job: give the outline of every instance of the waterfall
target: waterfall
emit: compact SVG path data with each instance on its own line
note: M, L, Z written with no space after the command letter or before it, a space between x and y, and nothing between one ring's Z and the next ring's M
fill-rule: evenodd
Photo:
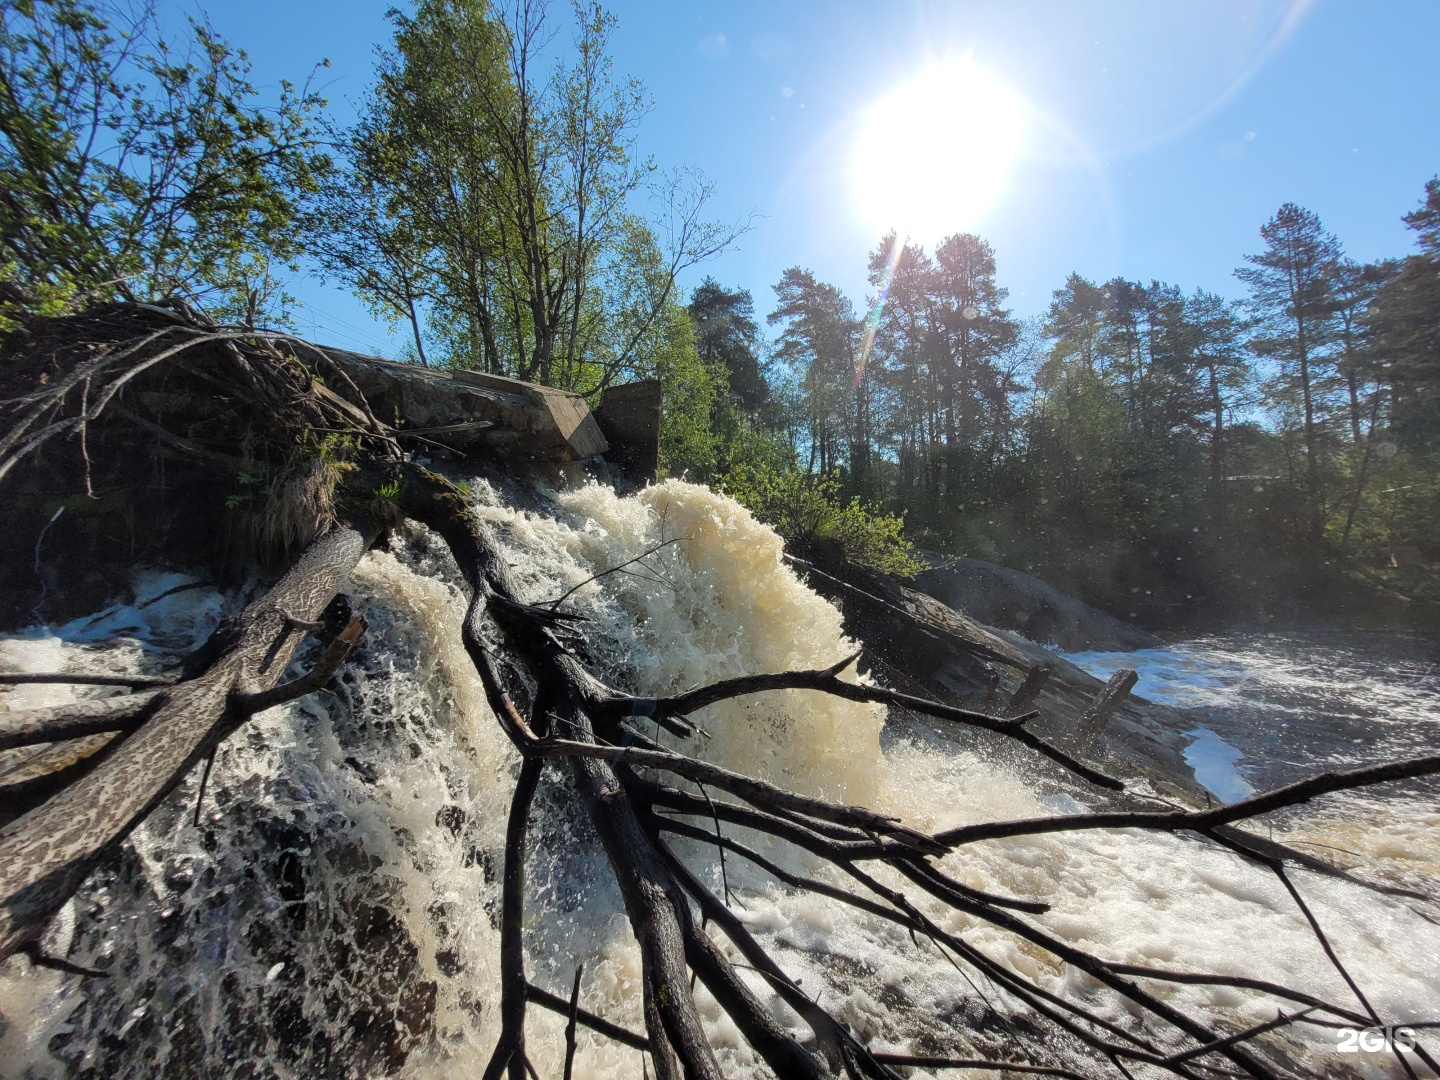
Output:
M453 561L436 536L411 525L362 560L347 592L370 626L334 688L258 715L220 749L196 826L199 775L191 776L66 907L46 938L49 951L110 972L109 979L80 979L11 959L0 970L0 1074L7 1076L475 1077L498 1033L498 909L505 820L518 759L491 715L458 633L466 602ZM672 480L624 497L595 482L551 491L477 476L467 485L530 602L557 599L584 616L585 662L611 684L646 694L671 693L738 674L827 666L854 650L836 611L781 562L781 540L738 504L706 488ZM1060 938L1112 960L1269 978L1350 1006L1353 1002L1278 882L1265 872L1191 838L1118 831L987 841L948 855L941 866L965 884L1051 903L1035 921ZM1039 791L1015 764L988 759L920 726L886 729L883 709L794 690L722 703L692 717L709 736L665 744L813 795L875 807L924 829L1082 809L1085 790ZM994 1054L1027 1038L1021 1007L985 983L966 979L929 943L826 898L785 889L743 860L688 841L676 849L719 890L723 871L740 916L805 988L879 1050ZM639 955L598 843L568 796L569 772L552 765L533 813L524 938L532 981L564 996L580 963L586 1008L641 1031ZM240 599L153 572L136 578L136 599L63 627L39 628L0 642L0 669L147 671L201 640ZM1404 1019L1440 1013L1440 929L1406 905L1337 881L1295 872L1326 931L1381 1013ZM1094 982L1030 945L922 897L915 902L946 929L1053 992L1101 1003ZM1159 985L1157 994L1238 1026L1273 1019L1275 1000L1232 989ZM699 1004L726 1075L765 1075L738 1031L701 990ZM639 1053L581 1030L576 1077L640 1076ZM526 1049L542 1077L560 1075L564 1018L531 1007ZM1298 1027L1283 1037L1293 1058L1318 1072L1333 1058L1334 1032ZM59 702L85 689L27 685L5 694L0 709ZM829 873L803 854L748 836L770 856L815 876Z

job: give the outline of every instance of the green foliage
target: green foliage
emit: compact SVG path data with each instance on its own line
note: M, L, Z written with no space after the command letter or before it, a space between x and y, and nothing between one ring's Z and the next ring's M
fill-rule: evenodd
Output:
M723 249L737 233L701 220L711 188L694 172L663 173L634 150L635 129L651 102L638 80L615 76L608 50L616 20L594 2L576 3L574 44L568 56L552 56L544 4L502 9L483 0L421 0L411 14L393 10L394 49L381 54L377 81L353 130L336 134L347 164L327 199L314 243L321 266L354 287L377 315L411 326L416 357L457 367L475 368L590 394L661 363L651 350L667 335L676 274ZM647 194L660 211L654 226L634 211Z
M176 294L223 305L222 313L254 319L265 307L286 302L271 269L297 258L296 226L305 197L316 189L329 168L312 126L322 102L314 93L282 82L279 104L263 109L248 78L249 61L194 18L178 49L162 37L149 7L122 7L103 0L6 0L0 4L0 246L1 321L26 312L55 313L97 298L153 299Z
M862 362L862 327L848 299L833 285L818 281L811 271L791 266L775 287L777 306L767 317L767 322L782 327L775 351L776 358L792 373L797 387L798 429L808 472L826 474L845 465L862 485L867 478L873 440L872 405L874 384Z
M713 277L707 277L692 293L688 309L695 331L697 350L707 364L724 367L730 396L737 408L753 414L769 399L769 388L761 365L759 329L754 317L753 299L747 290L726 291Z
M265 479L242 471L235 479L240 489L227 495L225 501L226 510L234 511L247 507L257 496L268 497L274 489Z
M1258 356L1277 361L1279 374L1266 385L1274 407L1284 416L1293 417L1289 425L1297 430L1303 454L1311 537L1318 539L1323 531L1327 498L1325 458L1328 449L1324 426L1335 358L1329 347L1336 335L1336 294L1341 261L1341 245L1313 213L1288 202L1260 230L1267 247L1235 273L1251 289L1248 305L1253 321L1251 346Z
M844 499L839 476L812 476L794 469L782 473L764 466L745 466L734 470L724 478L725 491L750 509L760 519L773 527L799 556L833 564L842 561L863 565L902 577L912 577L924 569L904 535L904 517L885 514L855 498Z
M712 422L712 414L726 393L726 372L722 365L704 363L695 346L693 325L684 309L671 302L657 324L657 341L646 352L649 360L641 377L659 378L662 389L660 448L660 468L663 475L684 476L703 483L715 474L721 440Z
M1117 278L1098 284L1071 274L1041 324L1017 325L1003 307L992 250L976 237L950 237L931 255L888 236L871 255L871 278L882 298L861 331L841 293L798 268L781 276L772 322L783 326L776 353L795 400L791 465L732 465L724 483L802 549L858 547L841 513L844 498L860 494L904 514L910 535L928 546L1026 569L1117 614L1154 625L1183 625L1198 618L1294 616L1404 596L1420 608L1439 598L1440 412L1431 401L1440 351L1440 272L1440 180L1427 185L1425 206L1406 219L1419 234L1419 251L1403 263L1351 264L1314 215L1288 203L1260 230L1265 247L1239 274L1252 293L1243 308L1212 294Z
M1440 451L1440 176L1427 182L1423 206L1405 217L1406 224L1415 232L1419 251L1402 261L1397 272L1379 288L1373 304L1364 317L1376 339L1375 349L1388 368L1393 388L1392 418L1396 440L1408 450L1430 454Z

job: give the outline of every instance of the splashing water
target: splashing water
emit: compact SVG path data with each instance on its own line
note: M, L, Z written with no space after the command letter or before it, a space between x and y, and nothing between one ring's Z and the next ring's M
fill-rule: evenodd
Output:
M361 561L349 592L371 626L335 689L259 715L219 751L199 828L192 821L199 779L192 776L67 907L50 932L49 950L113 974L88 981L10 961L0 971L0 1075L23 1076L473 1077L485 1065L498 1027L498 908L504 825L518 759L498 729L458 636L466 599L443 543L418 527ZM559 493L505 490L479 479L470 484L528 601L554 600L587 617L587 664L608 682L655 695L740 674L827 666L851 651L837 612L783 566L780 539L729 498L673 480L626 498L594 483ZM1026 838L975 845L946 857L943 868L966 884L1050 902L1037 926L1115 961L1272 978L1349 1006L1352 1001L1277 882L1234 857L1186 838L1121 831ZM919 744L885 731L883 709L796 691L722 702L693 717L712 737L679 744L687 752L818 796L876 807L924 829L1054 812L1013 773L972 753ZM878 1050L994 1055L1021 1037L987 1021L985 998L1009 1015L1025 1010L983 982L972 988L929 944L826 898L786 890L733 856L724 869L741 917L784 967ZM640 1030L640 960L598 843L568 797L568 773L552 765L532 817L525 934L531 980L563 996L580 962L587 1008ZM1343 958L1382 1014L1408 1020L1440 1014L1440 930L1403 905L1337 881L1295 874ZM184 639L199 640L233 601L199 587L155 603L113 607L98 620L0 642L0 668L142 671ZM1092 982L1044 952L922 897L916 905L1013 971L1125 1019ZM1240 1026L1272 1018L1275 1002L1231 989L1159 986L1156 992L1174 1003ZM738 1032L702 989L700 1007L726 1075L765 1075ZM637 1076L638 1053L581 1030L576 1076ZM563 1018L531 1008L526 1049L542 1076L560 1074ZM1287 1054L1316 1071L1333 1064L1334 1033L1300 1028L1284 1037ZM9 692L0 709L69 701L73 688L30 686ZM682 842L676 850L719 890L721 872L712 848ZM825 877L826 867L754 836L741 837L792 868ZM179 582L144 581L136 594L150 597ZM675 540L618 573L586 579ZM1363 1066L1381 1072L1394 1064L1371 1054ZM1081 810L1086 794L1077 789L1064 802Z

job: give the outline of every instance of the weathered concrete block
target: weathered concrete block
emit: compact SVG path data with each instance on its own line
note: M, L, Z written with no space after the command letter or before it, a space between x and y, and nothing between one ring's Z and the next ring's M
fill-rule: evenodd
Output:
M653 481L657 477L658 467L662 392L658 379L607 387L595 417L610 447L607 459L618 466L627 478L641 484Z
M379 420L406 429L449 429L427 433L426 438L460 450L481 444L513 458L548 461L573 461L606 453L608 444L582 396L498 376L468 371L443 372L336 349L325 349L328 356L340 365L361 390Z

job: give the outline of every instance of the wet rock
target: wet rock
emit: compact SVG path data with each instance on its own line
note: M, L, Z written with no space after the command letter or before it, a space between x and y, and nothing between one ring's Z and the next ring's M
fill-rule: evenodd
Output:
M1163 642L1155 636L1064 593L1026 573L979 560L947 557L929 552L919 553L932 567L917 577L914 587L981 623L1017 633L1032 641L1052 645L1064 651L1125 651L1162 646Z

